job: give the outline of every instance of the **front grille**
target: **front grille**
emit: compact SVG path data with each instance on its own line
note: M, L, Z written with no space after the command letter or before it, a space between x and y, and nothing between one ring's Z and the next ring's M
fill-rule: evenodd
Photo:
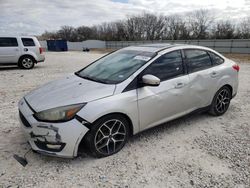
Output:
M29 123L21 112L20 110L19 113L20 119L25 127L31 127L30 123Z

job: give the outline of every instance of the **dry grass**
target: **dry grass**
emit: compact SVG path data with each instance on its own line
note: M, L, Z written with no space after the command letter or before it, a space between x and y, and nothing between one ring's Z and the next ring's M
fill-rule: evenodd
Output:
M250 54L224 54L226 57L234 60L237 61L248 63L250 62Z

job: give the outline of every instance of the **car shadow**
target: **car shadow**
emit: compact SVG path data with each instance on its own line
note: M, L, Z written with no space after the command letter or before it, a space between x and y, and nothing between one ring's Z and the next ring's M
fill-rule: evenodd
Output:
M143 138L152 139L157 135L162 134L169 134L174 131L190 126L192 126L192 122L198 121L207 118L212 118L212 116L211 116L205 112L195 112L168 122L156 126L145 130L137 134L130 137L128 141L129 145L132 145L142 141ZM92 157L89 151L84 143L81 143L80 147L79 145L79 150L78 157L82 158L82 159L86 158L90 158L94 159L96 158Z
M17 66L13 66L15 65L11 66L0 66L0 71L12 70L21 69Z
M205 112L199 112L197 113L193 113L173 120L156 126L145 130L135 135L130 138L129 142L134 143L138 142L140 141L142 137L146 137L150 139L151 137L155 137L155 134L159 133L160 134L170 133L177 130L176 129L186 128L184 127L192 126L191 122L194 122L202 119L211 117L210 115Z
M0 66L0 71L4 71L19 70L25 70L26 72L26 70L19 67L15 65L10 65L6 66ZM29 70L38 69L43 68L40 66L34 66L34 68L32 69Z

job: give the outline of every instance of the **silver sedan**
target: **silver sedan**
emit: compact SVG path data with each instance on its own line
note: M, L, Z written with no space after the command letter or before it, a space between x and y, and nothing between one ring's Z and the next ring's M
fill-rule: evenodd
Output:
M218 116L223 114L227 111L231 99L236 95L238 87L238 78L239 66L234 62L211 49L198 46L185 45L153 44L123 48L101 58L74 74L47 84L29 93L20 100L19 105L20 122L30 144L33 150L44 154L65 157L76 157L81 146L88 147L90 152L96 157L105 157L113 154L121 150L130 136L147 129L198 110L206 111L213 115Z

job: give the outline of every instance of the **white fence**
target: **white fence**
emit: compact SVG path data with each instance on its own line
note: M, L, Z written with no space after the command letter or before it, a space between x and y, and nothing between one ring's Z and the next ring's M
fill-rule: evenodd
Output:
M133 45L151 44L154 43L162 43L181 44L188 44L204 46L211 48L219 52L224 53L235 53L250 54L250 39L220 39L222 40L217 39L215 40L171 40L151 41L107 41L106 44L106 48L113 48L117 49Z
M106 48L106 43L105 41L95 40L85 40L87 41L79 42L67 42L68 48L68 50L74 50L81 51L84 49L82 48L87 48L91 49L96 48Z
M117 49L129 46L136 45L148 44L157 43L169 43L174 44L172 43L183 44L190 44L204 46L211 48L219 52L224 53L235 53L250 54L250 39L226 39L222 40L172 40L150 41L108 41L92 40L88 40L81 42L67 42L68 48L68 50L71 50L82 51L83 48L90 48L88 49L97 48L112 48ZM47 42L45 41L40 41L41 46L46 49L47 49Z
M81 51L84 49L82 48L87 48L91 49L96 48L106 48L106 43L105 41L95 40L85 40L87 41L77 42L69 42L67 41L68 50ZM41 46L47 50L47 42L45 41L39 41Z

